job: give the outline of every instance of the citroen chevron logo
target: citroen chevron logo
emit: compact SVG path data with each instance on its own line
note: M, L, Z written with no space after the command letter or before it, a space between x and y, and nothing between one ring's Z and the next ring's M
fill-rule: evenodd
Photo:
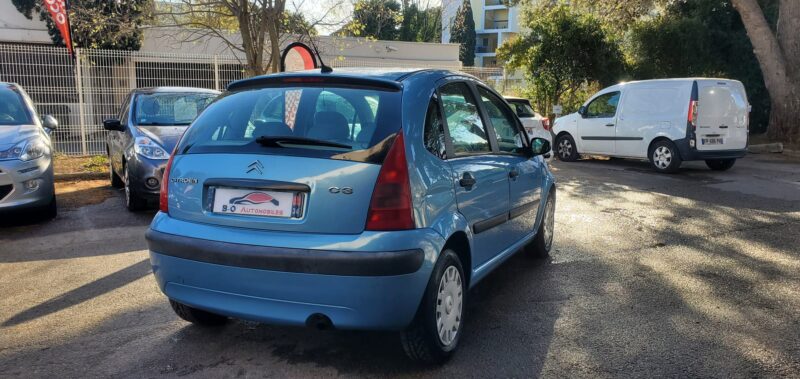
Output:
M264 165L259 161L261 160L257 160L247 165L248 169L245 173L250 173L256 171L260 174L263 174Z

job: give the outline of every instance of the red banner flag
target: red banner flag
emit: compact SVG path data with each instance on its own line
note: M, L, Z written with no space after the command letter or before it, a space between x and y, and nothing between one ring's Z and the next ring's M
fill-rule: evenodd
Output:
M45 6L49 12L61 35L65 43L69 53L72 54L72 44L70 32L69 21L67 10L66 0L43 0Z

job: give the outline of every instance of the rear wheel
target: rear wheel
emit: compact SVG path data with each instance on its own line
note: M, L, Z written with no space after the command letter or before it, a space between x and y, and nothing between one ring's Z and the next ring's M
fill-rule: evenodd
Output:
M718 171L725 171L733 167L735 163L736 159L708 159L710 160L705 160L706 164L711 170Z
M574 139L568 134L564 134L557 137L556 144L556 154L559 160L563 161L570 162L578 160L580 156L577 149Z
M129 172L128 165L125 165L123 170L124 172L124 185L126 206L129 211L133 212L140 211L146 208L147 204L146 199L139 197L131 186L131 181Z
M543 217L541 221L536 235L532 241L525 247L526 252L530 255L536 258L545 258L548 256L551 249L554 236L554 220L555 214L556 194L555 190L551 190L545 205Z
M465 275L460 261L454 251L447 249L442 253L435 266L419 308L412 323L401 335L401 341L406 354L413 360L426 363L435 364L443 363L450 358L456 349L460 339L463 320L464 301L466 296Z
M227 317L202 310L188 306L170 299L169 301L173 310L178 316L186 321L202 326L219 326L224 324L228 321Z
M649 152L649 158L652 166L656 171L664 173L674 173L678 171L682 162L682 160L675 144L667 140L661 140L655 143L654 143Z

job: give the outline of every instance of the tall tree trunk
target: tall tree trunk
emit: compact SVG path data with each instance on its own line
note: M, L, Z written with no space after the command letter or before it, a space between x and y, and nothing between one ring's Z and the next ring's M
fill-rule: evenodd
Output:
M740 14L761 69L765 84L771 99L771 109L770 124L768 128L768 136L773 139L788 142L797 140L800 127L800 82L794 72L796 67L789 67L793 60L787 58L777 37L771 30L759 5L757 0L732 0L733 5ZM789 25L779 25L779 35L782 30L786 34L797 33L796 29L792 31L785 30L798 22L800 7L796 4L798 0L781 0L780 9L780 23ZM792 44L797 41L798 36L786 36L787 50L793 54L797 53Z

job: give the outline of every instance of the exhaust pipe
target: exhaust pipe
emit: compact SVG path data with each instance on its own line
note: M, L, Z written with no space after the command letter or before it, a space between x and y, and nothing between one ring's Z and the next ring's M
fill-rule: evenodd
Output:
M319 330L329 330L334 329L333 324L329 317L320 313L316 313L309 316L306 321L306 326L312 328Z

